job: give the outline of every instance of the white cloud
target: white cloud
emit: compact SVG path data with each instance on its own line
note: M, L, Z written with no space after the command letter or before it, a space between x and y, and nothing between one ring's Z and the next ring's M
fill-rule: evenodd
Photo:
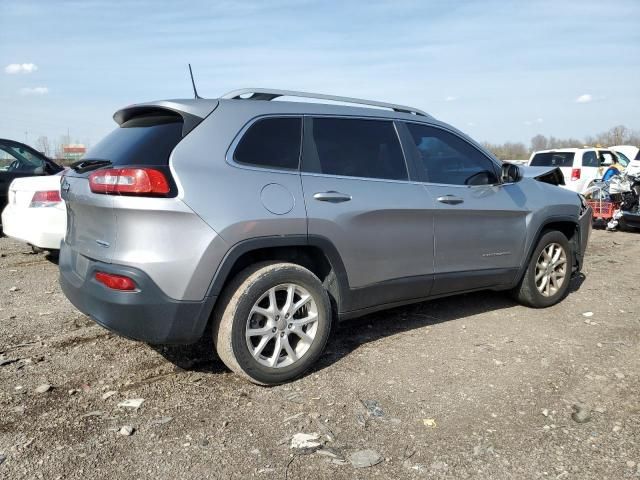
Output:
M472 127L476 126L476 123L471 121L469 122L467 122L467 126Z
M583 94L576 98L575 102L578 103L588 103L592 101L593 99L592 95L590 94Z
M23 95L45 95L49 93L49 89L46 87L36 87L30 88L26 87L20 89L20 94Z
M458 99L458 97L454 96L448 96L444 98L444 101L449 102L454 101Z
M5 72L8 74L30 73L34 72L39 69L36 64L30 63L25 63L21 64L10 64L5 67Z

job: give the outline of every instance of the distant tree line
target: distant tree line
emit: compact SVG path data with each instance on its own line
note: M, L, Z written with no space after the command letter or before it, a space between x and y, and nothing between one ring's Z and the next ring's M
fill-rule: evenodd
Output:
M586 146L598 146L629 145L640 146L640 131L629 129L621 124L606 131L593 136L588 136L581 140L573 138L557 138L553 136L547 136L540 134L534 136L531 140L529 148L523 142L507 142L503 144L495 144L484 142L483 145L501 160L521 160L528 159L531 153L534 151L557 148L568 148L572 147L579 148Z

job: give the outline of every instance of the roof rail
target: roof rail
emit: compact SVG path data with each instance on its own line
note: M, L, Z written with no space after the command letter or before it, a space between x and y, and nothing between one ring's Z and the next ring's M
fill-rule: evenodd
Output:
M285 96L333 101L347 103L364 105L390 109L397 112L407 113L421 116L430 117L426 112L407 106L369 100L347 97L296 91L256 88L246 88L228 92L219 98L224 99L267 100L268 101Z

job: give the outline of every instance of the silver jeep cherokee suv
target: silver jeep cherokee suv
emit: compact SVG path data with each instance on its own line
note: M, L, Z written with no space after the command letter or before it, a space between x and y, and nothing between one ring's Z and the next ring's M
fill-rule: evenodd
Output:
M67 207L68 225L59 260L61 286L72 303L99 324L126 337L152 343L192 344L211 331L218 354L229 368L259 384L277 384L297 377L318 360L327 342L333 321L355 317L377 310L475 290L510 290L521 303L533 307L548 307L566 296L571 276L580 270L591 227L591 210L577 194L554 186L563 181L558 169L524 168L501 163L466 135L417 109L357 99L255 88L232 92L218 99L170 100L128 106L113 115L118 127L87 153L61 181ZM309 98L340 101L341 105L304 101ZM301 102L273 101L283 96L298 97Z

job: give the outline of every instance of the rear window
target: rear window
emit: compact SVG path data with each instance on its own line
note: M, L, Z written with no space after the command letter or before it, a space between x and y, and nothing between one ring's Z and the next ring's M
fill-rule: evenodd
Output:
M575 154L572 152L544 152L535 154L529 165L532 166L542 166L565 167L572 167Z
M136 117L124 122L121 126L110 133L86 153L82 160L109 160L115 166L137 165L160 166L168 165L170 153L182 138L182 131L183 123L182 118L178 115L153 113Z

